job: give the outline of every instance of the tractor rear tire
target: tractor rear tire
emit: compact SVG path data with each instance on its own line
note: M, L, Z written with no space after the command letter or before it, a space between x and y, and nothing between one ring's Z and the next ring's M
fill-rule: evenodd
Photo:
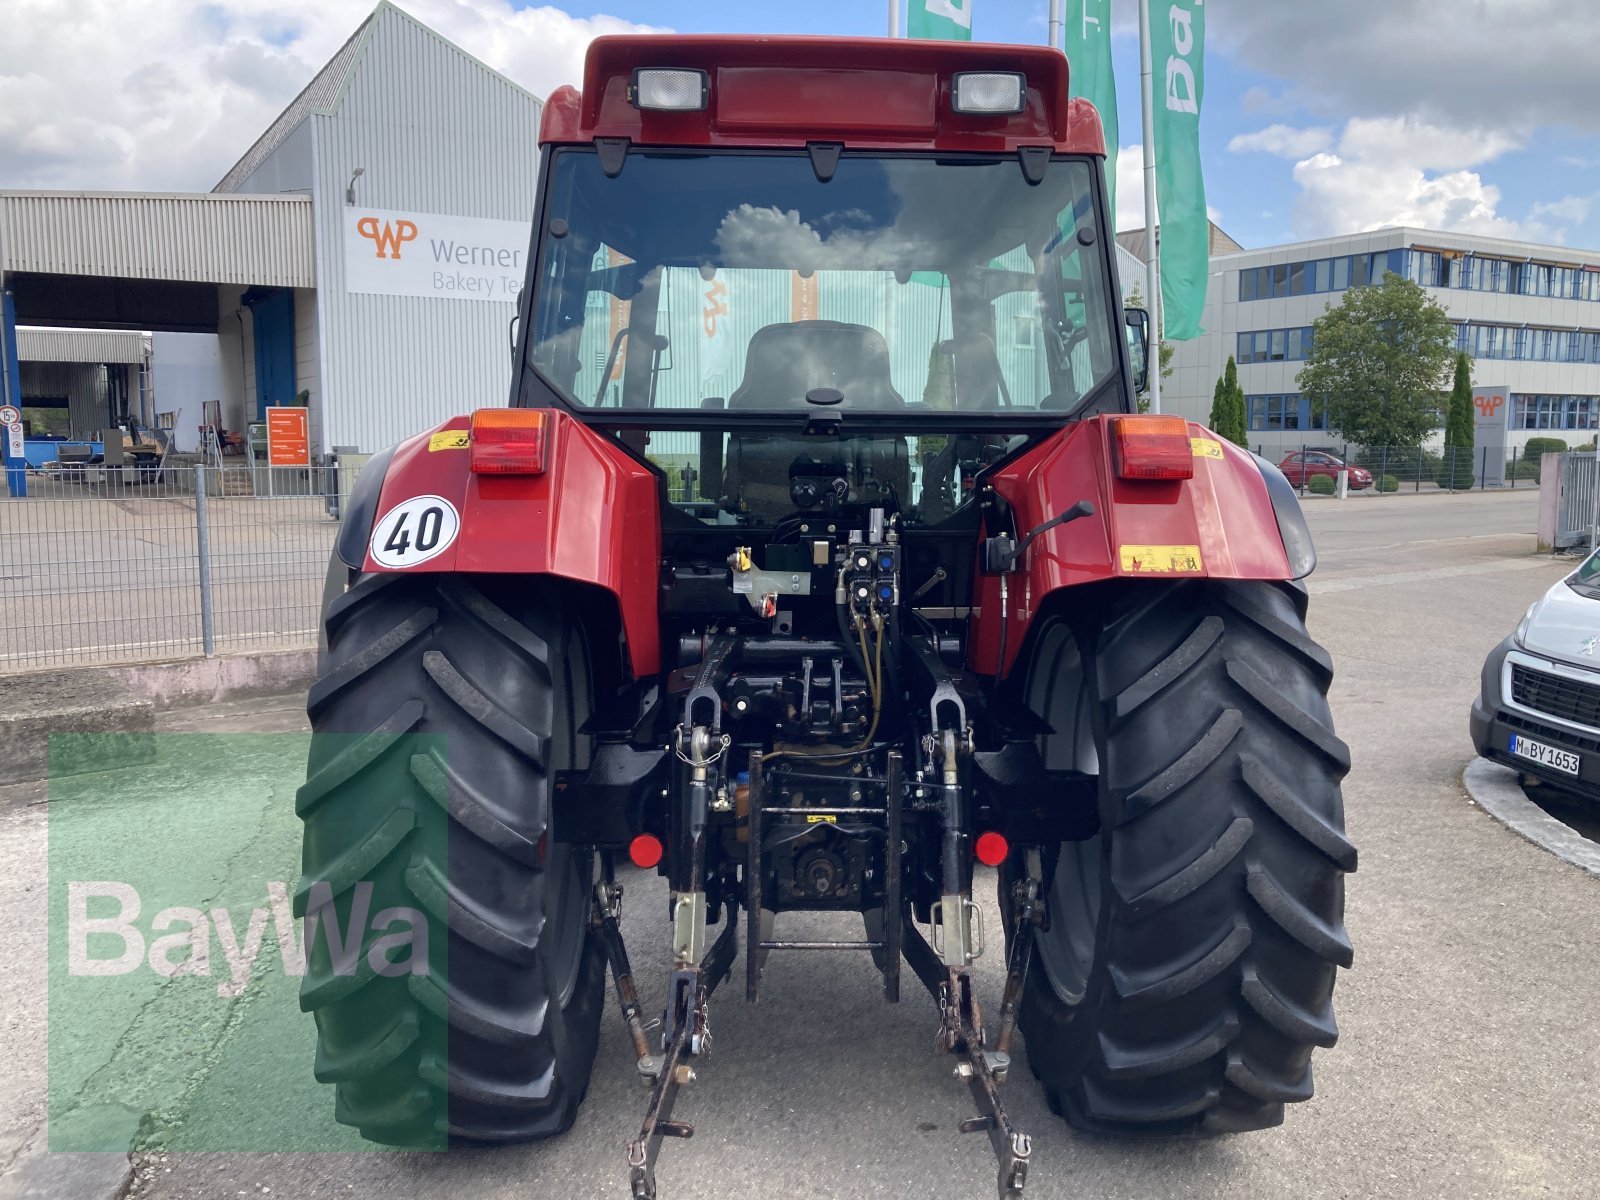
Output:
M1356 851L1344 834L1340 780L1350 767L1347 748L1333 733L1327 699L1332 661L1304 630L1305 592L1294 584L1193 581L1128 587L1099 617L1073 627L1059 620L1040 632L1024 687L1027 702L1053 726L1044 746L1047 765L1099 772L1100 834L1043 853L1048 928L1041 930L1018 1016L1030 1064L1058 1114L1085 1131L1144 1136L1200 1136L1270 1127L1282 1123L1285 1104L1312 1096L1311 1051L1337 1039L1331 1000L1337 968L1351 966L1352 952L1343 924L1344 875L1356 868Z
M315 1077L336 1085L335 1118L375 1142L402 1146L439 1145L447 1138L493 1141L529 1140L561 1133L572 1125L592 1068L604 1000L605 956L589 925L594 852L550 840L551 791L556 771L587 765L587 740L578 733L591 707L589 666L580 631L558 591L525 580L371 574L333 601L326 612L327 657L307 702L313 729L306 782L296 800L304 824L303 881L295 902L346 930L367 886L375 927L387 909L414 912L430 926L423 970L380 970L386 950L370 951L382 929L366 933L353 968L336 969L325 936L310 937L300 1007L315 1014L318 1032Z

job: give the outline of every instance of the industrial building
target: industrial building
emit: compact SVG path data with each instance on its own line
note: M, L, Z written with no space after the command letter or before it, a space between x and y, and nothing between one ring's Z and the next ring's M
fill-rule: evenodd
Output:
M1378 282L1390 270L1421 285L1454 322L1457 346L1472 356L1477 414L1476 441L1490 463L1514 456L1531 436L1560 437L1575 445L1590 443L1600 429L1600 253L1401 226L1372 232L1258 249L1213 253L1202 337L1178 344L1163 394L1163 409L1203 422L1208 419L1215 384L1231 354L1237 361L1240 386L1246 395L1250 445L1274 460L1307 444L1339 444L1338 430L1329 430L1326 414L1298 388L1297 377L1312 347L1312 323L1351 288Z
M246 448L245 431L272 406L307 406L313 455L341 448L370 452L468 408L505 403L510 383L510 333L530 235L541 105L537 98L388 3L382 3L208 194L0 192L0 274L4 285L8 388L30 413L29 437L55 431L90 441L128 414L144 425L167 424L178 450L194 450L208 412L219 413L225 445ZM16 326L151 332L151 389L78 390L71 401L61 385L59 338ZM82 367L122 366L114 356L86 363L82 347L64 361Z

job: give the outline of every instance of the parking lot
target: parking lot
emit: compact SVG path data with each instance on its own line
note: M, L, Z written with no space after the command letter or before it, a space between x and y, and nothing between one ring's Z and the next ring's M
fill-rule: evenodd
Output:
M1029 1197L1414 1197L1593 1196L1600 1176L1600 1039L1592 1013L1600 985L1600 883L1519 838L1470 803L1459 777L1470 757L1466 715L1484 655L1567 567L1533 553L1537 495L1529 492L1308 503L1322 563L1311 582L1311 631L1335 656L1334 717L1355 761L1345 789L1349 832L1362 856L1348 889L1348 925L1356 956L1336 995L1341 1041L1315 1059L1317 1095L1275 1131L1202 1143L1148 1144L1081 1137L1053 1116L1025 1070L1005 1088L1013 1119L1035 1139ZM662 1198L988 1196L993 1194L993 1164L986 1142L954 1130L970 1113L966 1092L932 1050L933 1006L913 988L897 1008L882 1004L877 974L852 955L773 956L761 1005L747 1007L735 983L712 1003L716 1048L673 1115L696 1125L693 1140L668 1143L661 1168ZM575 1130L549 1144L434 1154L340 1152L262 1154L170 1153L143 1160L132 1194L174 1200L240 1196L505 1198L626 1196L623 1146L636 1132L645 1104L620 1022L608 1013L595 1074ZM14 1066L0 1086L0 1197L25 1194L4 1172L37 1141L44 1091L44 809L38 789L12 788L0 803L0 851L27 870L0 882L0 951L11 964L0 990ZM625 930L647 1008L660 1004L667 963L663 883L643 874L630 879ZM271 814L272 828L293 830L293 779L239 769L217 783L217 805ZM168 716L169 729L303 729L292 700ZM331 1088L250 1095L252 1120L283 1128L324 1126L332 1114ZM312 1066L312 1021L296 1014L272 1023L287 1039L255 1052ZM199 1062L212 1061L237 1021L209 1033L173 1028ZM256 824L217 829L205 854L238 855ZM200 1082L181 1099L192 1122L220 1100ZM1001 967L993 948L983 961L987 1003L998 1003ZM130 819L147 820L161 797L153 791L130 801ZM355 1144L331 1133L329 1147Z

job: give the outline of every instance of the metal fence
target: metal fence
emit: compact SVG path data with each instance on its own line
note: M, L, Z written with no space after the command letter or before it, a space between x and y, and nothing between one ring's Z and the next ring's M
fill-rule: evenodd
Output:
M1259 445L1254 450L1279 465L1291 482L1303 493L1332 493L1339 467L1354 468L1349 486L1352 494L1363 495L1452 491L1538 488L1541 468L1540 455L1501 457L1501 451L1486 447L1469 449L1446 446L1437 451L1415 446L1361 446L1345 443L1307 443L1298 448L1281 448L1272 452Z
M1564 549L1579 546L1594 547L1600 538L1600 455L1593 451L1568 453L1560 456L1556 507L1557 522L1554 549Z
M156 660L243 650L305 647L315 643L322 587L337 528L340 495L348 495L354 470L187 465L153 470L105 468L67 469L28 478L28 497L0 500L0 672Z

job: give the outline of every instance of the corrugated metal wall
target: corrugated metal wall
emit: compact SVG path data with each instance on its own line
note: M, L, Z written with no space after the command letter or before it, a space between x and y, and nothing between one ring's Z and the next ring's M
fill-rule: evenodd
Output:
M531 219L535 190L539 102L394 9L380 9L335 115L316 115L318 237L322 248L319 303L324 362L323 395L327 423L322 446L353 445L372 452L457 413L507 403L511 374L508 328L515 311L512 303L356 294L346 292L342 242L343 191L355 166L366 168L358 186L361 206L525 221Z
M0 270L129 278L310 287L316 283L309 198L304 196L246 197L242 196L0 192Z
M17 334L17 350L20 361L103 364L107 363L143 364L145 356L145 336L138 332L64 329L18 329Z
M20 361L19 378L24 409L28 408L30 399L67 397L68 409L63 413L51 414L49 432L58 432L57 425L65 422L72 437L94 438L107 421L105 370L98 364L62 362Z

